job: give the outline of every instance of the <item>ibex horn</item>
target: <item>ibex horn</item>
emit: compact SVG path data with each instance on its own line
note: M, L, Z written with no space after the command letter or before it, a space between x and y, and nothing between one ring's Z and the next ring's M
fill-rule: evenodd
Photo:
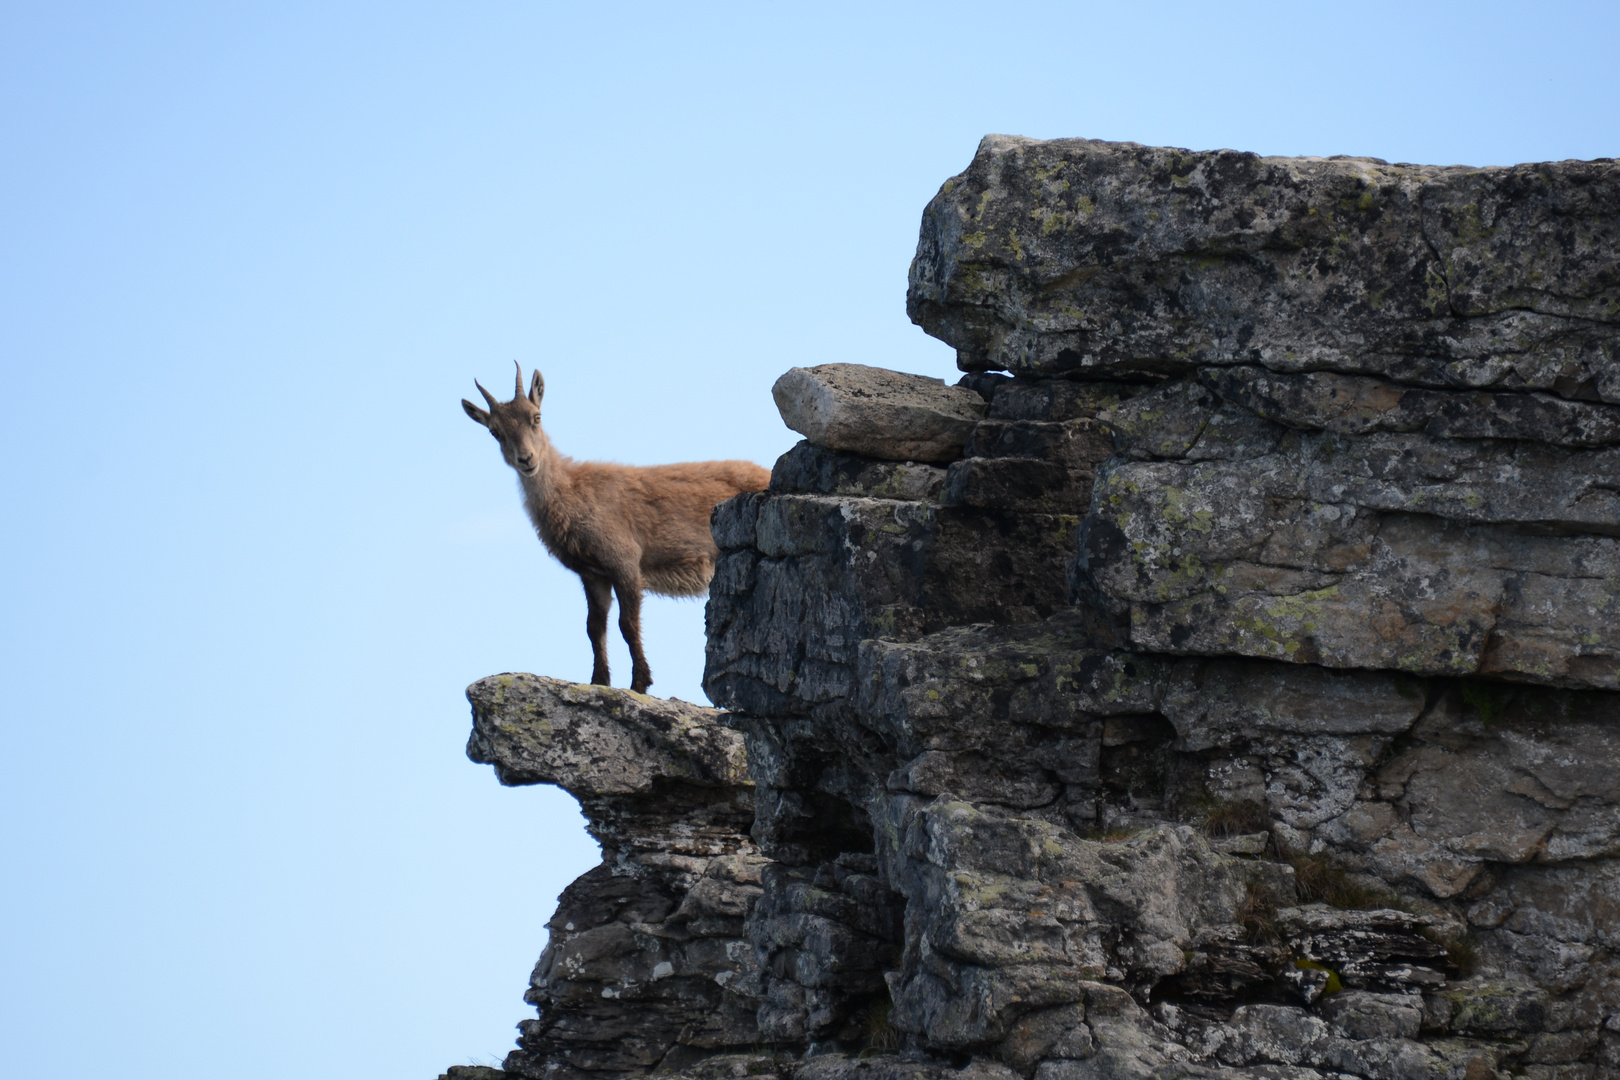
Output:
M492 409L496 407L498 403L496 398L475 379L475 384L489 405Z
M524 396L524 391L521 366L515 359L514 364L516 368L515 387L515 398L520 398Z

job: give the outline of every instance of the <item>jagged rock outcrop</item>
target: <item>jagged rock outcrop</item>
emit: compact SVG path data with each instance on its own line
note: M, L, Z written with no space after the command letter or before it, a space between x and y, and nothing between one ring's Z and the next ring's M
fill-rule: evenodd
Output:
M578 798L592 834L603 846L604 862L568 887L548 925L550 941L536 966L525 999L540 1008L540 1018L522 1022L519 1046L504 1067L521 1075L554 1077L619 1076L686 1065L730 1048L750 1048L760 1040L752 1000L737 998L731 985L757 979L743 922L761 891L761 875L767 865L748 836L755 808L741 736L720 724L718 712L682 702L523 674L484 678L467 689L475 717L468 757L492 765L505 784L554 783Z
M931 459L888 451L917 425L900 392L861 396L872 370L826 365L795 376L793 400L844 410L777 462L769 489L718 506L705 688L724 712L519 676L476 684L473 753L509 781L560 782L580 797L606 861L565 895L529 998L542 1007L506 1067L517 1076L730 1076L1115 1080L1133 1077L1595 1080L1620 1074L1620 424L1620 165L1607 160L1471 170L991 137L927 208L907 301L914 320L957 348L972 421ZM608 945L576 946L584 926Z

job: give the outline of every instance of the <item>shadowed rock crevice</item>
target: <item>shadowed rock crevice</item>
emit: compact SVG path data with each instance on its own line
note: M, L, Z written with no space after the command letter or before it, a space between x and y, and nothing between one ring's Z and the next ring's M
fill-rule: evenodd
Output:
M564 893L526 998L535 1007L505 1072L535 1080L648 1076L901 1080L1320 1080L1592 1080L1620 1076L1620 186L1611 160L1472 169L991 137L926 208L907 301L914 321L958 350L960 385L850 364L793 370L776 389L785 420L809 437L778 460L769 489L718 506L704 687L722 711L524 675L475 683L472 755L509 783L559 783L578 797L605 861Z

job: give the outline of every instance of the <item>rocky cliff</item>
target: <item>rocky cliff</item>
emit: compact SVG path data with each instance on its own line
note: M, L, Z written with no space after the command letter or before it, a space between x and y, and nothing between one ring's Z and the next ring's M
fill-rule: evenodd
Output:
M709 597L706 688L721 711L518 674L475 683L472 754L508 783L557 782L579 797L605 859L561 897L507 1074L561 1080L642 1076L1077 1080L1155 1076L1582 1080L1620 1075L1620 169L1612 160L1471 170L992 137L927 206L907 303L914 321L959 350L960 386L846 364L792 371L775 389L785 420L809 437L777 462L770 490L721 504L712 523L723 554Z

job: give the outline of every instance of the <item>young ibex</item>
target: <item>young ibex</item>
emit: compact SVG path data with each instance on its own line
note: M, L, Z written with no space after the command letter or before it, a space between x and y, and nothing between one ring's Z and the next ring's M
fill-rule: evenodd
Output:
M496 437L506 463L517 470L526 510L547 551L582 579L588 606L587 629L594 656L592 683L610 685L606 638L609 609L616 591L620 607L619 626L633 658L631 689L643 694L653 681L641 642L640 615L643 590L669 596L696 596L705 594L719 554L710 531L711 510L719 503L740 493L765 489L770 471L745 461L702 462L642 467L575 461L556 452L542 428L540 406L545 384L540 372L535 369L526 397L519 365L513 401L502 403L474 380L489 406L488 412L463 399L464 411Z

